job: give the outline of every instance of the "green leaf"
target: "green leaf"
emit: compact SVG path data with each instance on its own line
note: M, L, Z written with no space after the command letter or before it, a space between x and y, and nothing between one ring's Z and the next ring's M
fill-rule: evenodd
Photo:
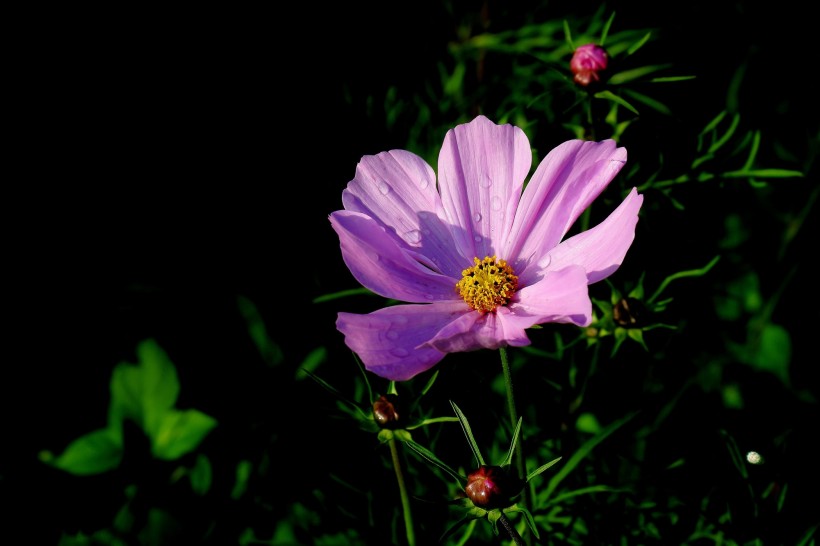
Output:
M245 320L249 334L263 360L267 365L272 367L280 364L284 361L284 356L280 347L270 338L264 321L255 304L247 298L240 296L236 300L241 314Z
M562 457L559 457L547 463L546 463L527 475L526 479L525 481L529 482L533 478L539 475L560 461Z
M231 499L237 500L246 492L252 471L252 462L243 459L238 462L236 467L235 478L236 480L233 488L231 492Z
M327 359L327 349L324 347L318 347L309 353L305 358L298 369L295 378L298 381L304 378L299 376L299 371L312 372L322 363Z
M460 474L454 470L445 463L440 460L430 451L424 447L412 440L409 440L403 443L410 448L424 459L443 470L458 481L460 485L466 482L467 477Z
M99 474L117 467L121 462L123 450L121 436L114 430L110 428L103 428L86 434L72 441L60 455L56 457L50 452L46 451L40 453L40 460L50 465L75 475L88 475Z
M439 417L435 418L427 418L413 425L407 426L405 430L414 430L423 426L431 424L446 422L457 422L460 420L456 417Z
M785 384L789 385L789 368L791 357L791 338L788 331L781 326L767 322L763 327L756 341L749 351L749 363L758 369L772 373Z
M632 98L665 115L671 115L671 109L664 104L642 93L629 89L624 89L624 93L628 94Z
M347 297L361 295L365 295L376 296L376 294L365 288L354 288L320 296L313 299L311 303L321 303Z
M466 437L476 459L478 465L485 465L485 461L481 454L476 441L473 435L469 424L466 418L458 406L451 400L450 403L458 417Z
M577 467L584 458L591 453L593 449L610 435L634 417L639 412L633 412L615 421L603 429L601 433L587 440L570 458L557 474L552 477L543 493L543 498L547 500L560 484L563 479Z
M205 495L210 489L212 482L212 467L209 458L202 454L198 454L194 465L189 474L192 490L199 495Z
M140 343L137 348L138 364L120 363L114 369L111 382L111 404L109 414L109 424L118 428L124 418L131 419L143 429L149 437L156 435L160 423L166 412L173 408L180 390L180 386L175 368L162 348L151 338Z
M719 149L728 142L731 137L732 137L738 126L740 121L740 115L736 113L733 115L732 120L730 126L727 130L722 137L718 138L708 149L708 153L713 153Z
M594 94L594 98L609 100L614 102L623 106L634 113L634 114L639 115L638 109L636 109L629 103L624 99L618 96L607 90L605 90Z
M725 172L721 176L725 178L745 178L749 177L772 178L783 178L802 177L805 175L800 171L781 169L744 169L744 170Z
M154 456L160 459L169 460L174 460L194 450L204 438L218 424L215 419L197 410L174 410L166 412L160 422L155 434L150 436Z
M522 417L519 417L516 427L514 431L508 452L506 457L500 466L504 467L509 466L512 462L513 455L515 446L516 446L522 423Z
M627 55L632 55L637 51L648 41L651 36L651 32L646 33L640 40L628 48Z
M673 65L667 64L661 65L649 65L613 74L609 79L609 83L613 85L620 85L638 79L654 72L668 68Z

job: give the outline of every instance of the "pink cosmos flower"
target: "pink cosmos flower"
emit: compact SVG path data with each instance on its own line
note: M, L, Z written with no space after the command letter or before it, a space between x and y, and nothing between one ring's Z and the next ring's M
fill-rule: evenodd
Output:
M612 140L599 142L572 140L558 146L544 158L524 188L533 161L529 140L520 128L507 124L500 125L480 116L447 132L439 155L438 187L433 169L419 156L401 149L363 157L342 195L343 208L328 217L339 238L343 260L357 281L377 294L403 302L368 314L339 313L336 324L348 347L359 356L366 368L379 376L396 381L407 380L437 364L447 353L530 345L525 329L541 323L567 323L586 327L592 320L592 306L587 285L609 277L620 265L633 240L643 196L634 189L600 225L562 241L577 218L606 187L626 163L627 151Z

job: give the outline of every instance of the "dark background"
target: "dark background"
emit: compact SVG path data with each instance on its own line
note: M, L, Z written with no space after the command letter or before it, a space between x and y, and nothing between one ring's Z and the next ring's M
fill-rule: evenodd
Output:
M42 467L35 458L42 448L59 452L70 440L105 423L110 373L145 337L156 337L180 370L181 403L201 410L234 427L234 437L217 437L231 455L242 448L242 432L263 431L306 455L281 461L297 489L322 479L307 474L326 457L314 433L326 426L311 400L311 386L290 383L297 364L320 343L336 357L346 351L333 325L338 306L311 304L318 295L358 286L343 265L327 215L341 206L341 192L362 155L405 146L405 135L366 115L366 96L382 96L389 85L411 91L433 76L458 23L480 11L481 4L361 2L348 5L275 7L270 9L178 8L51 9L19 17L21 36L12 49L20 70L9 85L20 92L9 106L15 118L5 205L6 234L11 355L4 365L2 486L18 510L9 523L38 523L40 532L52 539L59 525L71 527L74 511L92 510L103 497L92 480L86 498L76 498L72 482ZM809 20L797 3L697 2L673 9L612 2L617 26L662 28L658 54L675 63L680 73L698 73L700 82L691 93L692 109L724 105L727 85L740 62L750 62L740 110L747 121L805 154L807 138L817 135L816 64ZM804 264L784 294L780 316L792 332L796 360L810 352L817 296ZM287 372L262 368L235 304L239 294L255 302L289 363ZM531 8L488 2L490 29L515 28L527 19L591 13L598 4L533 2ZM812 253L813 244L804 233L796 248ZM329 363L354 370L347 360Z

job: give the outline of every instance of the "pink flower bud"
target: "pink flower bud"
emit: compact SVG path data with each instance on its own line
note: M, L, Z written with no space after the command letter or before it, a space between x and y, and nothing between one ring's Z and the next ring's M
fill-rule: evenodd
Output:
M500 508L512 505L512 498L522 490L524 482L508 473L504 468L497 466L482 465L468 476L465 492L474 505L487 509Z
M570 62L570 68L574 75L574 81L582 87L586 87L600 83L608 65L609 57L605 49L595 44L587 44L579 47L575 50Z

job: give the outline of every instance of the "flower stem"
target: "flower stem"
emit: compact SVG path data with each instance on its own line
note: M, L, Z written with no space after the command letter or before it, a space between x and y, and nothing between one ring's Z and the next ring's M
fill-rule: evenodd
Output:
M518 532L503 512L502 512L499 519L517 546L524 546L525 544L522 538Z
M399 488L404 518L407 542L408 546L415 546L415 538L413 524L412 514L410 506L409 497L405 483L396 439L391 437L388 442L390 449L394 468Z
M507 352L505 347L501 347L499 350L505 382L507 398L508 408L512 430L514 430L518 422L518 418L514 396L511 372ZM522 445L522 439L523 431L517 437L515 449L515 465L519 478L524 480L526 476L525 460ZM522 502L525 509L529 509L530 501L530 496L529 485L525 484L522 494ZM527 539L526 543L530 545L530 533L524 533ZM504 524L506 527L509 522Z

